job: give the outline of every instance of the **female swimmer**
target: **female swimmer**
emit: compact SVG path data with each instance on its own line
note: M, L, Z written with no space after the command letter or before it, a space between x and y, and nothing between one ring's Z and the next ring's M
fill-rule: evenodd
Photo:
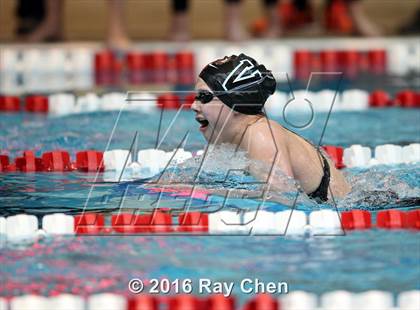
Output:
M207 65L201 72L196 84L197 96L191 108L195 113L195 118L200 124L200 130L208 142L212 144L230 143L247 152L250 159L264 163L269 167L267 183L276 189L281 190L281 184L275 171L279 171L287 176L295 179L308 196L320 202L324 202L333 197L343 197L350 191L350 187L341 172L336 169L331 159L318 148L305 139L274 121L268 119L264 112L263 108L267 98L276 90L276 81L271 72L252 58L243 54L239 54L217 60ZM256 177L262 179L261 171L255 166L251 166L249 171Z

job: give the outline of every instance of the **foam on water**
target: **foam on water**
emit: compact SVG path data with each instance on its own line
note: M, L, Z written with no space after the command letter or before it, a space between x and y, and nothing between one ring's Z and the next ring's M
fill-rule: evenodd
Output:
M169 169L160 176L154 178L160 184L182 184L189 185L205 189L216 195L232 198L250 198L254 197L281 203L287 206L291 206L295 203L297 191L302 193L296 181L284 174L281 170L274 168L272 172L277 183L281 185L283 191L271 190L266 181L268 178L271 166L258 161L249 159L245 151L239 150L233 145L226 144L209 146L204 154L190 159L183 163ZM306 195L299 195L297 202L299 204L312 204ZM260 174L260 179L256 179L249 171L251 167Z
M367 169L350 169L345 172L347 180L352 186L352 191L343 199L338 201L338 207L345 209L360 208L373 210L394 207L405 207L415 205L419 206L420 192L420 175L419 171L420 163L407 165L404 164L396 166L378 166Z

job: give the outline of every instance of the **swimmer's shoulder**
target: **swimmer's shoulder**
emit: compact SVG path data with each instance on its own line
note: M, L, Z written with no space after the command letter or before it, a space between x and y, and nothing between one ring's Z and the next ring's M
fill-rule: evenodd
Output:
M254 125L252 129L249 133L249 140L258 145L260 149L264 146L277 148L282 147L286 147L289 140L288 136L289 134L287 130L281 125L275 121L264 118Z
M254 125L254 126L260 130L271 130L272 132L283 136L287 134L287 130L281 125L277 122L264 117Z

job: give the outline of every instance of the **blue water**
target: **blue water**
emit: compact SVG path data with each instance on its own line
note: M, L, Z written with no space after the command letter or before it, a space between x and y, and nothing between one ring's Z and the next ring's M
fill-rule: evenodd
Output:
M218 236L196 237L132 237L85 237L43 240L37 246L22 249L0 248L0 279L6 283L16 283L18 287L1 289L0 295L18 295L25 292L25 284L42 281L51 283L40 291L49 295L57 283L64 283L68 292L80 290L87 294L103 291L119 291L127 293L127 282L132 276L146 279L167 277L172 280L190 278L197 280L201 277L213 279L239 282L246 277L288 282L290 291L299 289L319 293L340 289L357 292L369 289L380 289L396 293L407 290L420 288L418 262L420 258L418 233L410 231L387 231L374 229L369 231L353 232L341 237L224 237ZM160 149L171 150L179 146L186 133L188 138L182 146L187 150L196 151L206 146L191 112L183 111L165 137L165 133L176 112L164 111L159 139L156 138L160 115L158 110L151 114L125 112L121 115L114 134L110 137L118 112L110 112L76 115L58 118L40 115L14 114L0 114L0 152L16 156L24 149L34 149L38 155L45 151L62 148L74 155L76 151L84 149L104 150L109 142L109 149L118 148L129 149L134 135L138 130L140 149L152 148L159 144ZM73 173L0 174L0 216L25 212L38 215L54 212L79 213L85 205L92 210L112 211L119 208L121 194L126 189L125 184L106 183L102 175L95 181L95 174ZM403 145L420 141L420 110L386 109L360 112L333 113L329 120L322 144L346 146L360 144L374 147L379 144L390 143ZM346 169L345 173L355 188L349 199L337 202L339 209L360 208L374 210L392 208L415 209L420 206L403 207L391 201L380 205L364 205L359 202L364 190L392 190L402 197L411 198L420 197L420 164L411 165L383 166L366 169ZM151 194L141 183L131 184L126 207L148 210L155 205L157 194ZM319 141L327 114L317 114L311 127L298 132L315 143ZM255 200L231 199L228 205L234 208L252 208L259 204ZM184 201L165 194L160 201L162 207L181 207ZM333 206L308 204L302 199L298 207L307 212L319 208L329 208ZM199 210L207 210L209 202L194 198L192 207ZM239 183L235 176L219 186L231 188L237 187ZM265 206L272 211L288 209L283 205L271 203ZM220 198L213 196L210 203L220 203ZM236 294L243 300L248 297L236 290ZM94 185L88 204L86 199Z

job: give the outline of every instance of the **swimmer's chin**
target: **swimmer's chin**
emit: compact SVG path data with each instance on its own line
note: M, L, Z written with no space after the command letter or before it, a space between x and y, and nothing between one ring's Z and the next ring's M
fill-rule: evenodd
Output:
M200 126L199 129L203 134L205 133L209 126L209 125L205 126Z

